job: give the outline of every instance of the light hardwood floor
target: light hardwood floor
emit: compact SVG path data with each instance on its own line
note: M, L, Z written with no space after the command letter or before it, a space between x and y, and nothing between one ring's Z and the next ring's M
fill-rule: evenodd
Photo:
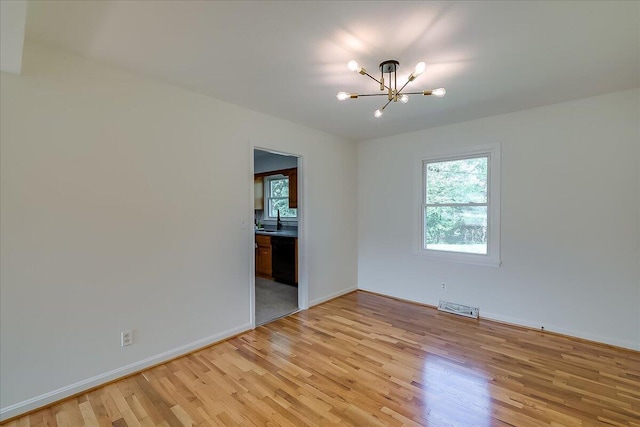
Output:
M267 425L310 426L333 425L373 426L382 425L474 426L611 425L640 426L640 353L488 321L477 321L439 312L435 309L362 292L356 292L266 325L229 340L8 423L9 427L28 426L98 426Z

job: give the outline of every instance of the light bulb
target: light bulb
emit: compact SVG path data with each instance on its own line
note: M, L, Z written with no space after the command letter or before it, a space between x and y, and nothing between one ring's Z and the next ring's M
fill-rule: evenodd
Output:
M409 75L408 81L410 82L412 81L420 75L426 70L426 65L424 62L420 62L415 66L414 70L410 76Z
M400 101L401 102L405 104L409 101L409 99L408 95L404 94L402 95L401 95L399 99Z
M378 118L382 116L383 114L383 112L379 109L374 112L374 117Z
M348 99L350 96L350 94L343 91L341 91L337 93L336 98L341 101Z
M444 97L446 93L446 90L443 88L437 88L432 91L432 95L439 97Z
M347 65L348 65L349 70L356 72L359 72L361 68L357 61L353 60L350 60Z

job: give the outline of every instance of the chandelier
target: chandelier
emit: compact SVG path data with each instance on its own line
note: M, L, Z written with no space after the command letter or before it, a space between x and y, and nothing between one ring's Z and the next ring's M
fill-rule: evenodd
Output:
M379 68L381 73L380 80L372 76L353 59L347 63L349 69L362 75L367 76L378 83L382 93L364 94L360 94L344 92L338 92L336 96L338 100L354 99L359 97L372 96L387 96L387 102L373 113L376 118L382 117L385 108L392 102L408 103L409 99L409 95L432 95L438 97L444 97L447 91L443 88L413 92L403 92L406 86L426 70L426 65L423 61L418 63L406 82L398 90L397 81L397 70L400 63L396 60L387 60L380 63ZM385 72L387 75L387 82L385 82Z

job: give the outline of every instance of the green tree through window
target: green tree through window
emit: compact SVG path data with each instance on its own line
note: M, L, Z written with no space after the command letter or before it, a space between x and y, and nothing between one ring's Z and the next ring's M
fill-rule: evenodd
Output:
M271 218L276 218L279 209L281 218L297 218L297 209L293 208L289 208L289 181L287 177L281 178L268 178L268 216Z
M488 156L442 161L425 162L425 168L426 190L424 208L424 249L434 250L480 254L487 254L488 200Z

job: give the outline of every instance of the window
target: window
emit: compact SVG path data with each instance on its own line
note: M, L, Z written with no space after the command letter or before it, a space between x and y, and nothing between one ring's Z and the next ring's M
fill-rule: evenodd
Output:
M488 265L499 265L499 172L499 146L473 150L455 155L427 159L422 162L423 176L422 231L422 249L427 254L442 259Z
M277 218L279 209L281 218L297 218L297 209L293 208L289 208L289 178L282 175L269 176L266 180L267 192L267 197L268 201L267 206L267 216L270 218Z

